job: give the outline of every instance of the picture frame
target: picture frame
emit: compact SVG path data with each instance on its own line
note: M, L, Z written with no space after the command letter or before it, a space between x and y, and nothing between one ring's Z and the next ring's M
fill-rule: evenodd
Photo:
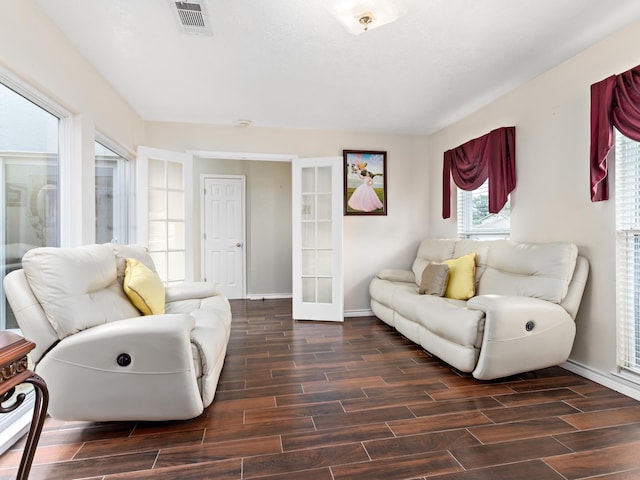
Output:
M387 151L361 150L343 150L344 190L344 215L387 215L387 174L386 170L387 160Z

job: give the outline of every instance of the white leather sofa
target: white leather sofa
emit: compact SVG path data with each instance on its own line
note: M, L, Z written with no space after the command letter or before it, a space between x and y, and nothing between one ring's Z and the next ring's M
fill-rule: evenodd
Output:
M409 339L462 372L471 372L476 379L489 380L560 364L570 355L576 331L575 320L588 275L588 262L578 254L576 245L569 243L516 243L509 241L487 241L444 239L425 239L420 245L411 270L387 269L378 272L370 284L371 308L375 315ZM460 257L476 252L475 295L466 301L418 293L421 276L427 264Z
M202 282L167 286L165 290L165 314L141 315L122 290L126 258L136 258L155 273L154 262L143 247L105 244L70 248L41 247L28 251L23 258L23 268L6 275L4 282L5 292L24 336L37 345L30 355L36 371L46 382L50 393L49 413L55 418L65 420L105 421L126 420L176 420L196 417L212 402L223 365L230 332L231 314L228 301L209 284Z

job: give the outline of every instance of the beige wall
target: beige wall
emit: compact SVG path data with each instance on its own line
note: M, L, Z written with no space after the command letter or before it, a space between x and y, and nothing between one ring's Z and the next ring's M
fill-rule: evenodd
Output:
M447 221L441 218L441 190L442 155L444 151L498 127L516 125L517 187L512 196L511 237L517 241L541 241L568 240L578 244L581 254L587 257L591 266L590 277L577 321L577 336L571 359L607 376L615 366L615 278L614 201L591 203L589 195L589 145L590 85L610 75L624 71L638 64L639 59L633 46L640 45L640 23L618 33L455 124L431 136L429 140L429 152L431 188L430 232L435 236L456 236L455 218Z
M71 214L63 219L63 240L70 245L90 243L95 239L94 228L95 203L93 186L94 172L94 137L97 130L130 151L134 151L137 144L141 143L144 137L144 122L91 65L87 62L53 24L31 0L0 1L0 75L6 74L33 87L68 111L72 115L69 147L71 154L71 166L63 173L69 185L70 196L63 207L63 212Z
M388 216L354 216L344 217L344 236L345 310L355 312L369 309L368 284L373 274L381 268L392 266L409 267L416 250L418 241L428 234L429 189L428 174L429 165L426 156L427 140L423 137L411 136L250 127L245 128L154 122L147 122L147 145L179 151L197 150L270 154L289 154L305 157L342 156L342 149L367 149L388 151ZM194 250L200 252L199 239L195 239ZM277 218L280 212L274 212L275 221L282 222L285 218ZM291 220L287 212L286 221Z
M194 160L194 177L193 186L194 192L199 192L201 176L218 174L229 175L241 175L245 177L246 197L246 252L247 294L251 297L279 297L292 294L291 258L291 164L287 162L259 161L246 161L196 158ZM197 200L194 204L194 231L195 243L199 244L202 237L201 218L201 203ZM197 248L194 253L195 278L201 278L201 249Z

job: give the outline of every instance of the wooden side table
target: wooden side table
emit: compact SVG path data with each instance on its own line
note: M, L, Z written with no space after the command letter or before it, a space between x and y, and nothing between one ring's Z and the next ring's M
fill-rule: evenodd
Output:
M27 480L47 411L49 397L48 390L43 379L28 368L27 354L34 348L35 344L12 332L0 331L0 403L4 403L14 394L16 386L23 383L29 383L34 386L35 396L35 402L32 420L16 480ZM0 413L7 413L13 411L25 401L25 394L21 393L16 398L15 402L7 407L0 406Z

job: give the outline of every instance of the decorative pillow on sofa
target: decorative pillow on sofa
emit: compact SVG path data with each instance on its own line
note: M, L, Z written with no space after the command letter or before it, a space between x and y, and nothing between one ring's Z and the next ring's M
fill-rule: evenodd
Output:
M126 266L123 287L124 291L131 301L144 315L159 314L165 313L165 289L163 284L159 277L150 269L137 259L131 258L125 260Z
M421 282L418 293L431 295L444 296L449 280L449 271L450 269L448 265L437 263L429 263L423 270Z
M466 300L474 296L475 292L475 272L476 268L475 261L476 253L475 252L452 259L441 262L449 267L449 281L444 296L448 298Z

